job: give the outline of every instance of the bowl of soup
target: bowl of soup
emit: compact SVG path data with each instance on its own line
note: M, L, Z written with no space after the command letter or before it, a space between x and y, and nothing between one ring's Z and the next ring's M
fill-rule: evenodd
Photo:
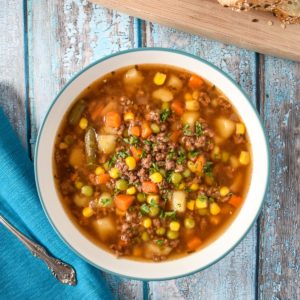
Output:
M75 76L63 89L51 105L39 132L35 155L35 171L37 188L46 214L59 235L80 256L95 266L113 273L133 278L152 280L167 279L185 275L204 269L222 258L241 241L256 220L263 202L269 176L269 159L268 148L263 128L256 112L246 95L236 83L220 70L202 59L179 51L147 48L122 52L109 56L94 63Z

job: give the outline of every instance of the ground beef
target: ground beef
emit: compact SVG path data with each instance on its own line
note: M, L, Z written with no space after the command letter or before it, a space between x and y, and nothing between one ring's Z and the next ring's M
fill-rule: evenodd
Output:
M235 135L237 134L233 135L233 140L235 144L238 144L245 143L245 138L241 135Z
M211 100L209 96L206 92L200 92L198 99L199 102L205 107L206 107L210 104Z
M152 157L149 153L146 157L141 160L141 164L142 168L144 168L149 169L151 167L152 163Z
M60 184L60 188L61 192L63 195L67 195L72 193L76 190L75 189L71 181L70 180L66 180L64 181Z
M229 110L231 108L231 104L222 96L219 96L216 100L218 105L224 110Z
M167 159L166 164L165 166L166 170L170 171L168 170L174 170L176 165L175 161L169 160L168 161Z

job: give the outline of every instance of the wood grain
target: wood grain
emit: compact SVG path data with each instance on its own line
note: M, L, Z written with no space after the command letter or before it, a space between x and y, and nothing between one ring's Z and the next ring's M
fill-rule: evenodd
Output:
M164 299L203 299L242 300L255 298L256 237L256 227L254 227L238 247L226 257L216 264L208 269L194 275L175 280L160 282L153 282L149 284L151 298L159 300ZM230 75L233 78L244 88L254 104L256 100L256 65L255 54L245 50L240 50L233 46L229 46L165 27L150 23L146 23L144 27L143 44L146 46L152 46L167 47L185 50L201 57L213 63Z
M24 60L23 29L23 6L21 1L16 0L1 2L0 17L0 26L1 30L0 39L0 105L4 110L18 134L24 146L27 144L26 129L25 96Z
M90 63L110 53L137 46L137 39L134 19L116 12L93 5L86 1L61 0L53 1L42 0L44 1L28 1L28 19L29 29L28 36L29 48L30 94L33 146L36 135L44 116L55 96L66 82L77 72ZM128 280L103 273L114 292L117 299L142 299L142 282Z
M259 12L255 12L239 13L223 7L215 0L154 0L150 1L136 0L91 0L94 2L99 3L107 7L119 10L140 18L152 21L203 36L248 49L276 56L280 56L295 60L300 62L300 25L295 25L289 26L283 31L278 20L269 13ZM272 26L266 25L271 19L274 24ZM252 22L255 18L259 22Z
M271 149L271 181L269 191L261 218L260 229L259 288L259 299L299 299L300 295L300 171L299 167L300 163L300 64L278 59L266 57L263 75L265 79L265 88L260 92L263 100L261 104L263 116L268 133Z

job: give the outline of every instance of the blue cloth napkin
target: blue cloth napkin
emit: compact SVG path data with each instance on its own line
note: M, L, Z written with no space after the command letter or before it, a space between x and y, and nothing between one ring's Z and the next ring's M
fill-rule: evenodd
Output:
M44 263L40 259L34 258L28 250L0 223L0 299L107 299L113 299L112 295L105 283L99 270L93 267L74 254L62 241L57 235L49 223L42 209L36 190L34 178L33 165L18 140L0 107L0 213L12 224L29 237L45 246L55 256L70 264L76 269L78 283L75 287L61 284L54 278Z

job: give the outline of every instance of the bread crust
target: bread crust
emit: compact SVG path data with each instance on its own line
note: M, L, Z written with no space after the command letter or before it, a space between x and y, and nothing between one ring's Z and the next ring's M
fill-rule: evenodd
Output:
M218 0L223 6L230 7L236 10L245 11L255 9L272 12L276 16L285 24L291 24L300 23L300 0Z

